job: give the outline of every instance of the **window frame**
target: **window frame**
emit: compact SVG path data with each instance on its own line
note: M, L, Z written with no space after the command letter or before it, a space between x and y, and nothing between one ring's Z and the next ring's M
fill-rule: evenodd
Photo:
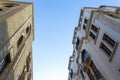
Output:
M109 56L109 53L103 52L103 53L107 54L108 58L109 58L109 62L111 62L113 58L113 57L115 54L116 50L118 46L118 41L111 35L107 33L104 33L102 37L102 40L99 47L101 48L101 44L104 44L111 52ZM111 45L111 43L109 43L109 40L113 40L111 41L115 42L114 45ZM105 37L110 38L112 38L108 40L108 43L107 40L105 38ZM103 48L102 50L104 51ZM104 37L104 35L105 35L105 36ZM107 36L106 37L106 35L107 35Z

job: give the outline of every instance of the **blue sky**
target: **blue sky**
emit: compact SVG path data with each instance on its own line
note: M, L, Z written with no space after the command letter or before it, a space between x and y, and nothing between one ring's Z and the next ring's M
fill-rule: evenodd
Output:
M35 14L35 40L33 44L33 57L34 75L34 80L67 80L68 74L68 69L67 71L68 65L69 57L72 53L72 40L74 27L77 26L78 21L79 17L80 9L85 6L93 7L97 7L101 5L109 5L120 6L120 0L18 0L21 1L27 1L34 2Z

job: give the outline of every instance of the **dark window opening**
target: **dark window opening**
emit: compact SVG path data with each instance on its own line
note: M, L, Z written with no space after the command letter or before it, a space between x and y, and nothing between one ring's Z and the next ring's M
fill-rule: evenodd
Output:
M94 39L97 37L95 36L91 31L89 35Z
M86 31L86 27L87 28L85 24L83 26L84 31L85 29Z
M111 45L113 47L114 47L116 42L110 37L106 34L104 34L103 39L105 41Z
M29 37L31 30L31 25L26 28L26 32L27 38Z
M92 60L90 65L94 73L98 70L97 69L94 63L93 62Z
M22 44L24 36L23 38L23 35L22 35L17 42L17 47L18 47Z
M31 27L31 25L27 27L26 30L26 34L30 33Z
M100 47L103 51L105 51L108 56L112 56L111 55L112 52L102 43L101 42Z
M94 63L93 62L92 60L90 65L94 73L95 76L98 80L103 77L102 76L101 74L97 69Z
M77 38L76 47L77 51L78 50L79 42L80 42L79 38Z
M96 32L98 31L98 28L94 25L92 23L91 29Z
M4 7L13 7L13 5L7 5Z
M7 64L11 62L10 56L9 52L8 55L1 61L0 62L0 74L1 74L3 70L4 70L7 65Z
M26 33L27 35L30 30L30 27L27 27L26 29Z
M5 3L1 5L4 5L4 7L8 7L9 8L19 5L19 4L7 3Z
M84 22L85 23L87 24L88 21L85 17Z
M92 74L90 70L88 70L88 75L90 79L91 80L95 80L93 75Z
M31 62L30 54L27 59L27 63L26 61L27 65L27 72L31 71L30 70L30 66Z
M4 10L0 8L0 11Z

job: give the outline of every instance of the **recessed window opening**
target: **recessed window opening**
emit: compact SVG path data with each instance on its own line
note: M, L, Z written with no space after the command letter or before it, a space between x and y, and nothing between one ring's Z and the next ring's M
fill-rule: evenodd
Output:
M120 73L120 68L119 71Z
M79 43L80 41L78 37L77 36L76 48L78 50Z
M88 20L85 18L84 21L85 24L86 22L86 25Z
M97 37L95 36L91 31L89 35L94 39Z
M87 28L85 24L83 26L84 31L85 29L86 31L86 27Z
M90 70L88 70L88 75L90 79L91 80L95 80Z
M27 70L29 73L31 61L30 54L27 58L27 62L26 60L27 66Z
M94 63L93 62L92 60L90 65L94 73L98 70L97 69Z
M102 43L101 42L100 47L104 52L105 50L105 52L108 56L112 56L111 55L112 52Z
M18 47L22 44L24 36L23 38L23 35L22 35L17 42L17 47Z
M7 3L6 3L1 4L5 7L11 8L12 7L19 5L19 4Z
M81 55L82 59L83 64L85 61L89 56L88 50L87 52L86 49L83 49L81 53L82 53L82 57Z
M13 7L13 5L5 5L5 7Z
M95 76L97 79L98 80L103 77L102 76L101 74L97 69L93 61L91 61L90 65L92 69L92 71L93 71Z
M30 30L30 27L27 27L26 30L27 35Z
M114 47L116 42L110 37L106 34L104 34L103 39L105 41L111 45L113 47Z
M98 28L94 25L92 23L91 29L96 32L98 31Z
M10 53L8 53L8 54L4 59L0 61L0 73L2 73L2 72L5 68L10 61L11 63L10 57Z
M4 10L0 8L0 11Z

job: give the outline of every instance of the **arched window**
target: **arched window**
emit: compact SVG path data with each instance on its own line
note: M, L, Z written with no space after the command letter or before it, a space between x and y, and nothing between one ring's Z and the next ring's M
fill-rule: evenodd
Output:
M22 35L17 42L17 46L19 49L19 47L22 43L23 41L23 37L24 39L23 35Z
M26 33L27 35L30 30L30 27L27 27L26 29Z
M14 7L19 5L20 4L8 3L3 3L2 5L5 7L9 8Z
M26 33L27 37L28 37L31 31L31 23L26 29Z

